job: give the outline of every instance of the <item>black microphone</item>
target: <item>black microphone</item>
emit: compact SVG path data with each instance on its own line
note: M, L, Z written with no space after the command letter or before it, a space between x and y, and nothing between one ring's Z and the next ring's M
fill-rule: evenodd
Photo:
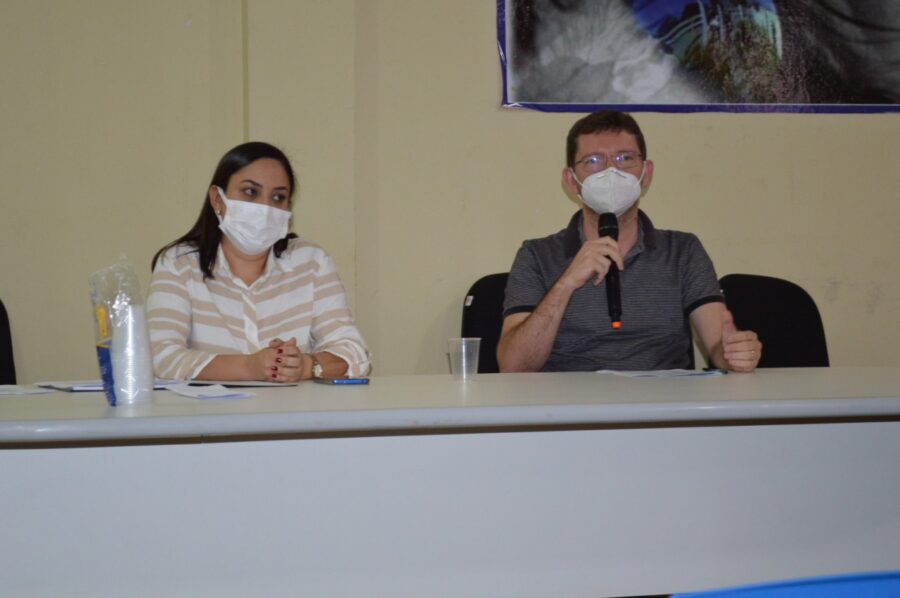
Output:
M608 309L612 325L612 329L621 329L621 318L622 314L620 281L618 268L615 262L612 262L608 271L605 277ZM617 216L613 213L602 213L599 218L599 223L598 232L600 237L610 237L617 241L619 230Z

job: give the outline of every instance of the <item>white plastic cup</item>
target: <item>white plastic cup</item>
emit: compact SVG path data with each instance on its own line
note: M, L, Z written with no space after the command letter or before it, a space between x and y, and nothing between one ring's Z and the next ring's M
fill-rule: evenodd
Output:
M479 357L480 342L481 338L451 338L448 342L449 352L450 370L455 379L466 380L470 379L477 373Z
M143 305L128 305L120 308L113 314L113 330L110 353L113 376L113 384L117 404L127 405L150 401L152 397L154 382L152 360Z

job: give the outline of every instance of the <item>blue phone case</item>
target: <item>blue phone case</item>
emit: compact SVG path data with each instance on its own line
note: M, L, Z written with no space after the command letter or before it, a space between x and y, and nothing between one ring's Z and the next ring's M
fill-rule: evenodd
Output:
M369 384L369 378L316 378L314 381L321 384L336 385L364 385Z

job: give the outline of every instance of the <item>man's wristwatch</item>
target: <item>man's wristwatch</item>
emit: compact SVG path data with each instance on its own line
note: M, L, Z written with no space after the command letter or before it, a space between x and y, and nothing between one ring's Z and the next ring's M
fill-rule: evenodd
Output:
M312 368L311 372L313 378L323 378L324 374L324 370L322 366L314 354L310 353L310 357L312 361Z

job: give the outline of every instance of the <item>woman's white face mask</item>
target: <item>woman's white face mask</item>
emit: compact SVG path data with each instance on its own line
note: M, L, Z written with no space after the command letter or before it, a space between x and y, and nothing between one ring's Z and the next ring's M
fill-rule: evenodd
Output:
M620 218L641 197L642 191L641 182L644 175L644 168L642 167L640 178L614 167L610 167L587 177L583 182L579 181L573 170L571 171L574 178L581 185L581 192L579 196L586 205L598 214L613 213Z
M234 246L243 254L253 256L266 252L278 241L287 235L292 212L270 206L227 198L222 188L216 187L221 198L225 204L226 210L224 217L218 215L220 229Z

